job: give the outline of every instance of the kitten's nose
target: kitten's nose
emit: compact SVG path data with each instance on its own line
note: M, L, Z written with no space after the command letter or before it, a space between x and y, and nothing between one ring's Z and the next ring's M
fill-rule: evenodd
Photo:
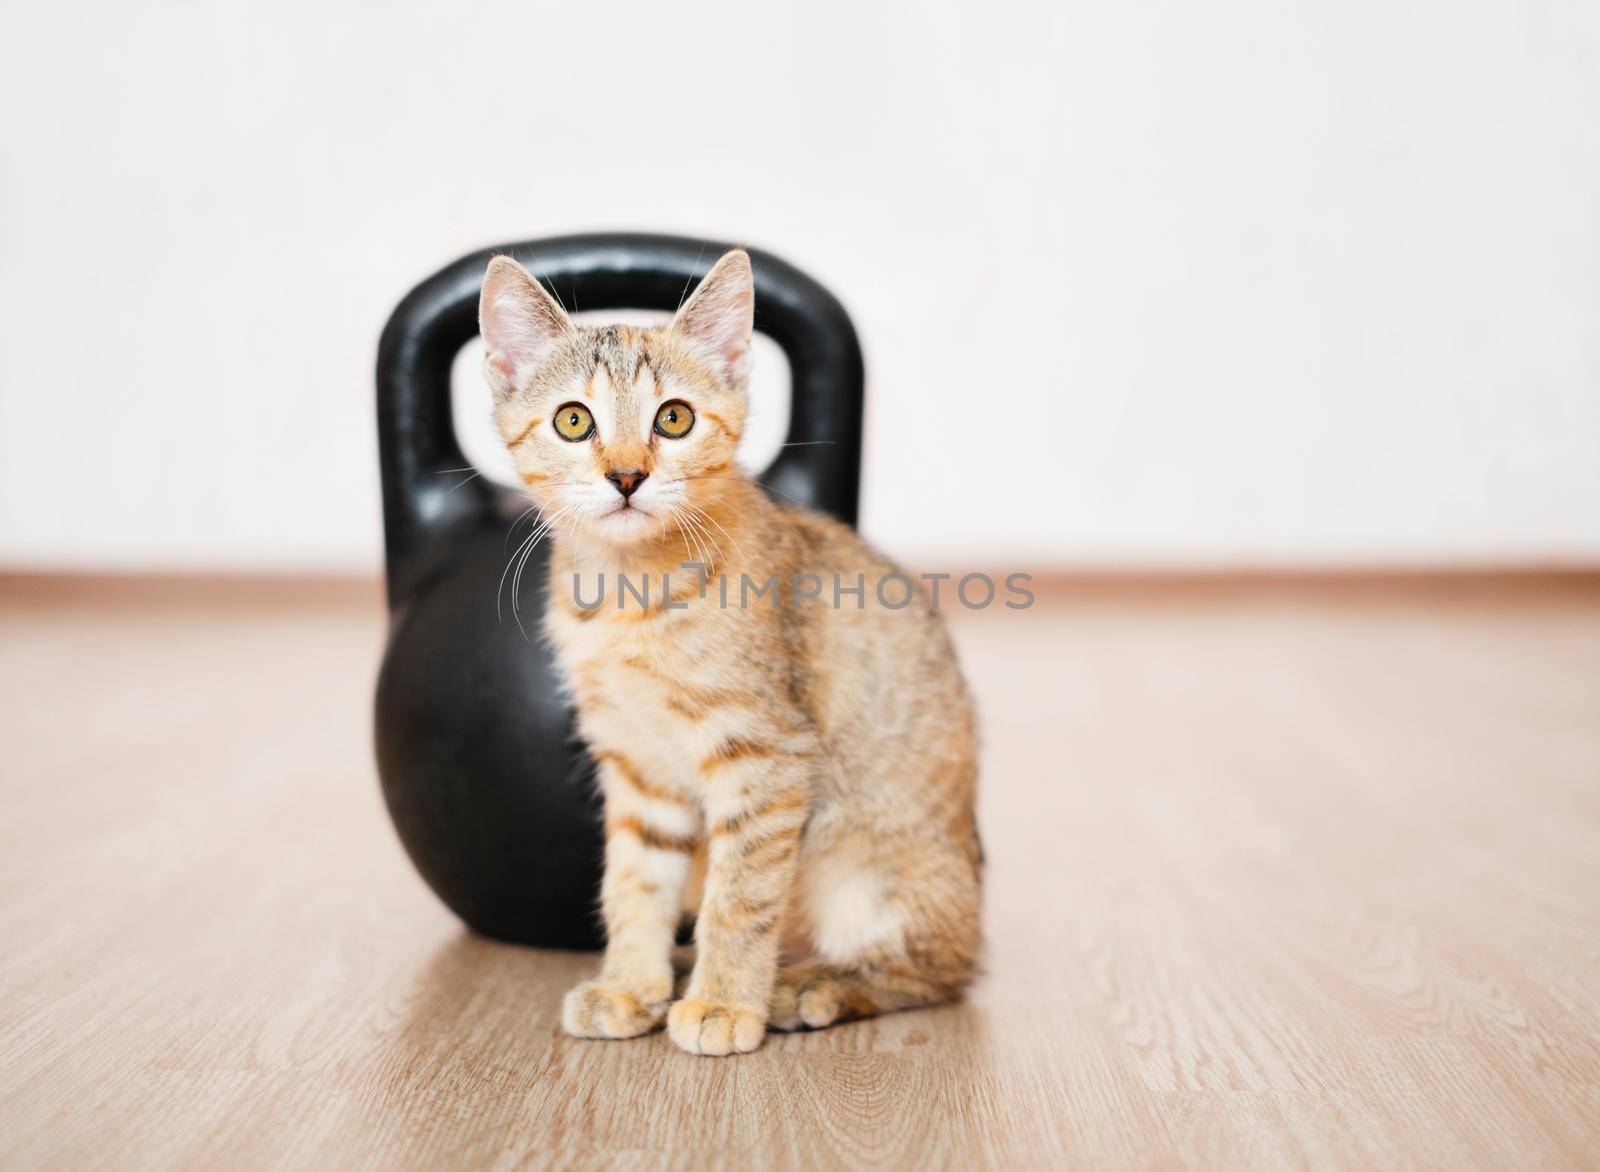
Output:
M613 485L626 501L632 495L648 476L647 472L643 470L629 470L607 472L606 477Z

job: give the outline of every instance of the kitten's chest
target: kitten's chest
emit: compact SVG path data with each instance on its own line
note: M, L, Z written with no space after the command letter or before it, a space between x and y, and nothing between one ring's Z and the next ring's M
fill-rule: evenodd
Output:
M639 762L649 761L687 786L696 780L694 765L716 744L716 730L697 708L693 700L725 674L717 640L689 639L689 630L673 630L684 621L662 616L643 618L607 614L592 620L552 624L555 646L577 706L581 731L592 748L618 751Z

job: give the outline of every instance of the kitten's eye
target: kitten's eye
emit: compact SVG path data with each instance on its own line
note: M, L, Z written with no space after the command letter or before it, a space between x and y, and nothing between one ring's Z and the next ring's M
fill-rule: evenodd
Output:
M578 403L568 403L559 408L553 419L553 425L558 434L567 441L576 442L588 439L594 432L594 421L592 415L588 409Z
M684 401L674 400L663 405L657 412L654 424L655 433L668 438L681 438L687 435L694 425L695 417L693 410Z

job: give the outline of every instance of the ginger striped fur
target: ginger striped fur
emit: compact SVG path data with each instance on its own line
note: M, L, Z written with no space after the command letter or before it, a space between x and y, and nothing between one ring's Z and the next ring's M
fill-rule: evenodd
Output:
M767 1029L802 1029L956 998L974 975L980 944L980 852L975 821L976 735L973 711L942 621L923 593L901 610L885 605L869 584L861 597L796 596L796 573L871 583L895 569L845 525L800 507L775 504L733 464L745 417L754 286L748 255L734 250L720 260L668 326L579 328L517 263L501 256L489 265L479 311L496 420L553 545L545 629L563 667L604 794L606 849L601 904L608 942L598 975L570 991L563 1004L563 1028L583 1038L633 1038L661 1026L684 1051L717 1056L757 1049ZM695 964L684 988L676 991L671 956L675 933L686 914L694 920ZM778 580L777 596L723 606L716 582ZM618 575L652 586L645 605L619 588ZM684 562L705 565L705 590Z

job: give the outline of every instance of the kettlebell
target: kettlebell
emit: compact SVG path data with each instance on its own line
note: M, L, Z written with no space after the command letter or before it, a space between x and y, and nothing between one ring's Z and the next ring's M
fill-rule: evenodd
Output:
M512 255L570 308L675 310L728 244L662 235L605 233L535 240L471 253L423 281L399 303L381 335L376 370L389 629L375 700L375 754L387 808L405 850L428 886L469 928L491 937L545 947L594 949L604 942L597 910L603 850L597 785L552 655L532 622L526 635L512 619L502 579L516 542L507 538L530 501L479 476L462 484L464 457L451 422L451 368L458 351L477 333L477 305L486 265L495 254ZM787 443L758 479L778 500L805 502L854 525L858 500L864 371L856 332L838 299L801 271L764 251L751 250L755 284L755 328L781 346L791 367L792 397ZM536 548L520 577L519 607L524 616L542 614L548 563L544 547Z

